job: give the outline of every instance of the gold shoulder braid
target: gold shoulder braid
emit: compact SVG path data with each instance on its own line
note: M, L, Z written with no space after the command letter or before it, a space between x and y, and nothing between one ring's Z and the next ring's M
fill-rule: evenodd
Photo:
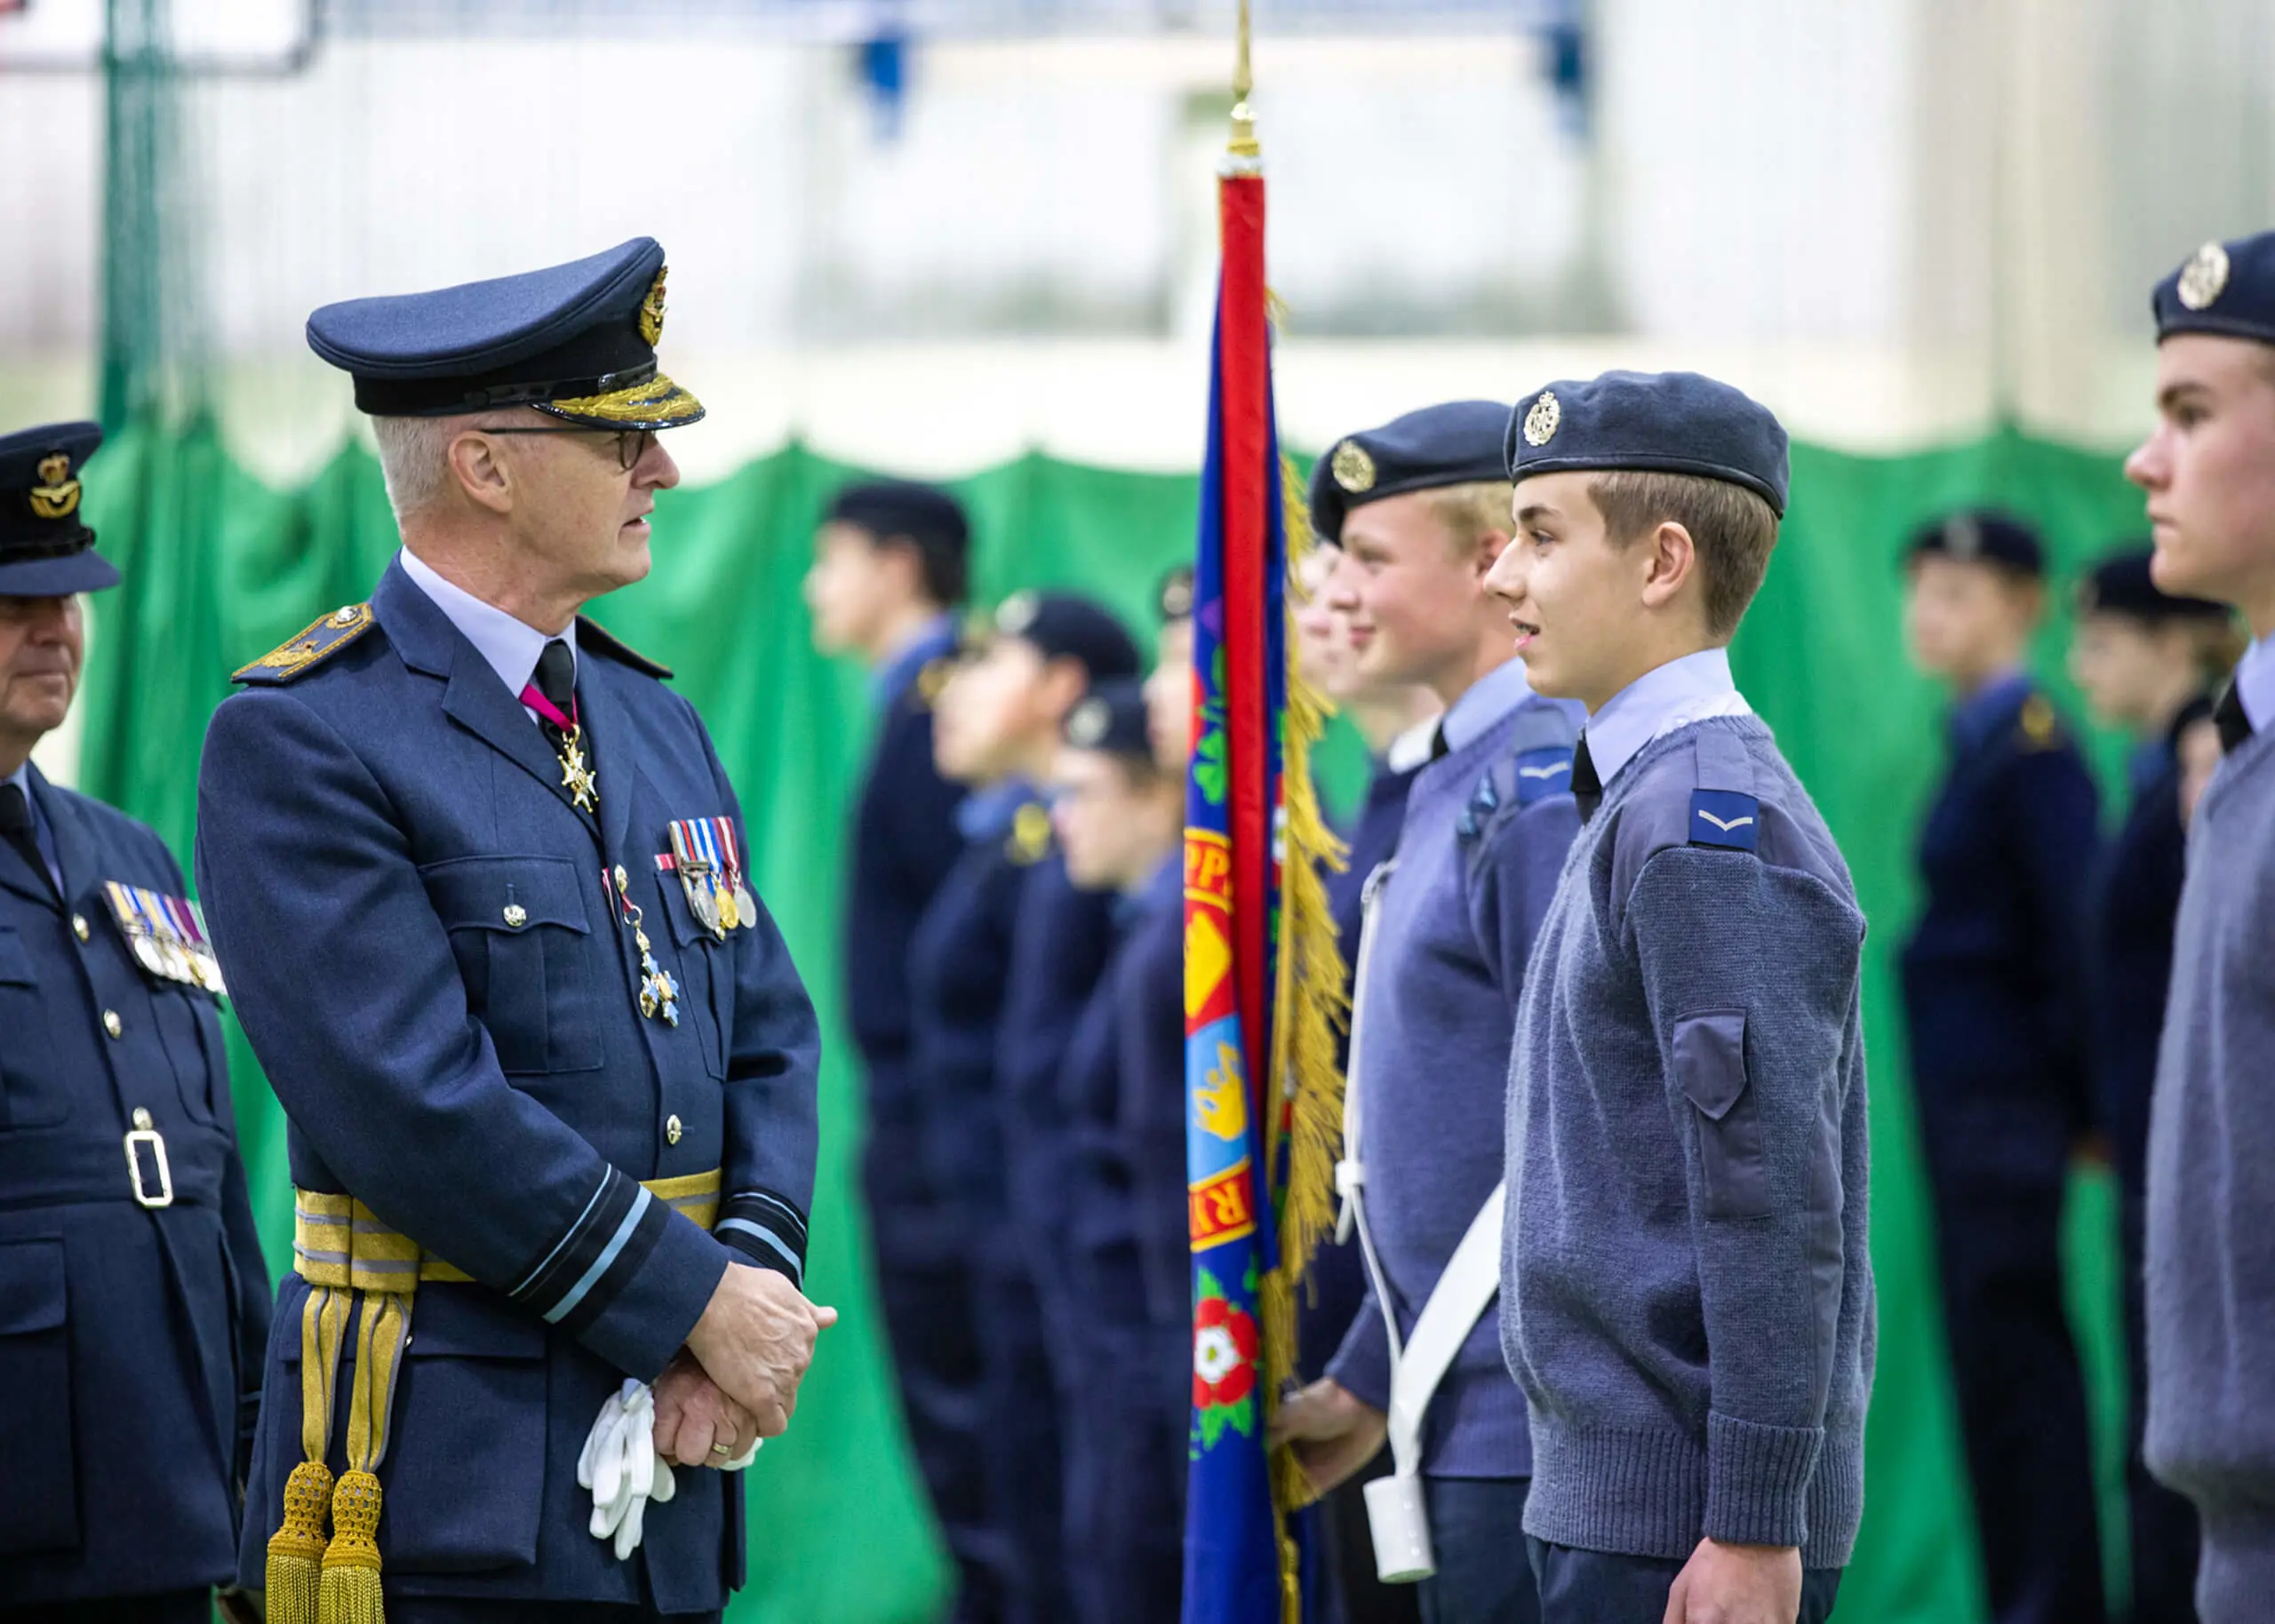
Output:
M289 682L359 638L375 624L368 603L347 605L309 625L301 633L233 673L233 682L275 685Z

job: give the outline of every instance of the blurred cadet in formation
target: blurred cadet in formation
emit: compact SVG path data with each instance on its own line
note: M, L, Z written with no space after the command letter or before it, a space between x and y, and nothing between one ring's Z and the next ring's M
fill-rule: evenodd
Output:
M1345 866L1323 876L1348 975L1354 967L1366 880L1396 849L1411 783L1429 757L1442 706L1433 690L1420 684L1377 681L1361 669L1348 614L1330 607L1332 577L1344 558L1337 545L1317 536L1300 574L1301 600L1296 614L1299 669L1303 679L1349 720L1368 746L1372 769L1361 806L1342 833L1347 847ZM1364 1484L1392 1469L1387 1452L1378 1449L1366 1466L1323 1497L1314 1518L1321 1542L1317 1624L1417 1624L1417 1590L1381 1582L1375 1562L1363 1494ZM1297 1304L1297 1372L1305 1383L1320 1380L1365 1302L1365 1266L1354 1238L1329 1236L1314 1254ZM1347 1041L1340 1047L1338 1063L1347 1063Z
M1184 783L1182 763L1165 768L1156 753L1139 683L1105 681L1070 713L1054 776L1054 815L1073 882L1115 898L1114 947L1076 1027L1065 1062L1062 1093L1070 1124L1064 1172L1075 1337L1058 1352L1074 1377L1075 1404L1068 1417L1066 1544L1074 1556L1075 1618L1088 1624L1145 1624L1178 1618L1182 1588L1185 1484L1192 1384L1190 1254L1186 1197L1182 956Z
M1919 837L1925 905L1901 961L1910 1053L1935 1213L1944 1320L1989 1601L1997 1624L2063 1624L2102 1616L2103 1606L2083 1374L2064 1307L2059 1228L2071 1157L2093 1129L2083 973L2084 901L2097 856L2097 790L2068 727L2022 665L2045 609L2043 547L2032 529L1996 512L1959 512L1920 530L1909 544L1906 626L1915 662L1950 688L1949 768Z
M1509 492L1502 445L1509 409L1483 401L1427 407L1339 442L1313 470L1312 524L1344 554L1329 583L1329 608L1348 617L1359 671L1377 684L1425 686L1444 707L1426 763L1413 779L1394 858L1367 881L1371 894L1358 946L1343 1166L1337 1176L1370 1266L1369 1289L1326 1374L1284 1402L1276 1424L1318 1487L1329 1490L1363 1468L1383 1445L1395 1392L1417 1419L1415 1435L1390 1438L1411 1528L1426 1523L1435 1565L1421 1582L1420 1613L1433 1624L1524 1624L1539 1617L1531 1574L1511 1556L1521 1534L1531 1461L1524 1401L1502 1359L1492 1318L1509 1039L1528 956L1577 822L1568 785L1577 709L1534 697L1485 577L1509 540ZM1376 1547L1387 1573L1418 1569L1379 1529ZM1481 1222L1486 1234L1464 1270L1449 1267Z
M0 438L0 1617L143 1624L206 1624L216 1585L234 1588L238 1525L269 1319L268 1286L238 1150L218 1009L225 983L176 861L153 831L97 801L52 784L28 761L33 747L67 719L85 652L82 594L118 584L82 513L84 467L102 440L92 422L34 427Z
M276 1619L361 1624L391 1622L715 1617L745 1574L745 1507L735 1466L787 1424L818 1333L835 1318L801 1294L816 1149L817 1020L780 935L754 896L738 798L692 706L662 685L667 673L579 615L586 602L648 575L654 496L679 480L658 433L698 419L701 406L657 370L665 279L663 249L645 237L570 265L424 295L361 299L317 310L307 329L317 354L348 371L372 425L403 545L373 590L243 669L208 730L199 787L198 878L239 1016L288 1118L297 1267L279 1292L240 1562Z
M2151 1125L2146 1227L2149 1398L2144 1453L2151 1471L2196 1503L2202 1532L2196 1603L2206 1624L2266 1619L2275 1588L2275 1095L2268 1085L2275 1043L2275 233L2204 247L2156 286L2158 427L2127 460L2127 474L2146 491L2159 589L2212 600L2239 610L2253 639L2215 713L2225 755L2194 807Z
M930 1295L938 1310L922 1328L916 1381L940 1381L926 1402L961 1396L961 1425L951 1428L930 1485L960 1577L957 1619L1018 1620L1052 1616L1066 1586L1059 1540L1062 1493L1050 1358L1026 1240L1013 1228L1000 1055L1008 1039L1017 934L1037 869L1055 854L1050 816L1042 799L1066 719L1095 681L1136 676L1138 651L1121 623L1097 604L1073 594L1018 593L1005 600L941 690L935 722L934 753L941 775L970 791L956 815L962 848L919 921L910 944L911 1072L921 1126L914 1149L927 1200L940 1226Z
M2146 1389L2143 1227L2148 1126L2185 862L2180 745L2188 730L2212 717L2211 684L2224 681L2239 651L2229 610L2207 600L2167 595L2154 584L2151 549L2119 551L2098 564L2079 585L2069 669L2097 721L2123 731L2135 744L2127 770L2130 800L2121 827L2103 853L2090 896L2087 1007L2097 1112L2109 1144L2119 1190L2123 1320L2129 1379L2126 1482L2135 1624L2192 1624L2197 1542L2194 1515L2184 1498L2156 1483L2147 1471L2139 1448Z
M1517 534L1492 573L1536 689L1588 707L1571 778L1584 826L1563 870L1523 989L1511 1074L1503 1342L1534 1416L1534 1475L1525 1527L1548 1624L1822 1623L1831 1613L1859 1525L1875 1310L1867 1238L1868 1121L1860 991L1864 917L1832 834L1733 680L1726 649L1763 580L1787 500L1788 438L1770 413L1733 388L1696 374L1616 373L1553 384L1518 407L1506 442Z

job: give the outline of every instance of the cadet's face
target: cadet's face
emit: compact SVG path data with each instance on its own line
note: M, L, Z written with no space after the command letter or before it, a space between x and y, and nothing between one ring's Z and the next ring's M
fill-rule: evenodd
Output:
M1928 553L1911 564L1905 605L1905 631L1916 665L1929 675L1968 683L1996 674L1998 667L2018 655L2036 614L2037 593L1995 565Z
M1052 817L1071 880L1085 889L1125 888L1142 881L1164 854L1166 798L1175 793L1169 780L1134 780L1129 767L1114 756L1098 751L1062 747L1052 769Z
M890 554L876 545L866 531L838 521L825 524L816 537L814 561L804 577L803 593L811 617L815 644L823 653L834 654L872 651L890 616L895 598Z
M39 737L62 724L74 697L84 656L84 622L81 601L76 597L0 597L0 775L12 772L28 756Z
M1349 614L1335 606L1338 576L1346 566L1345 555L1338 546L1322 545L1306 561L1308 598L1298 608L1296 618L1299 669L1305 680L1327 698L1340 703L1351 699L1359 688L1357 650ZM1346 602L1357 593L1355 586L1343 595Z
M659 435L641 436L639 455L629 472L622 468L613 430L588 434L519 436L498 441L506 457L535 474L515 491L515 531L523 547L544 561L564 590L595 597L643 578L651 569L649 519L656 490L677 485L680 473Z
M1192 666L1193 635L1190 618L1165 623L1159 636L1157 664L1146 680L1144 689L1149 738L1155 759L1164 771L1181 772L1188 761L1194 725L1194 700Z
M1615 548L1590 490L1592 474L1573 472L1537 475L1516 485L1513 499L1515 532L1486 579L1486 588L1505 602L1530 687L1545 697L1578 699L1592 712L1632 681L1632 649L1644 610L1642 593L1652 553L1645 545Z
M2207 597L2243 609L2255 636L2275 630L2275 347L2240 338L2189 332L2166 339L2158 351L2158 428L2126 461L2126 474L2145 490L2155 545L2152 575L2166 593Z
M1435 683L1474 664L1483 566L1477 550L1460 546L1434 506L1433 491L1415 491L1383 498L1350 510L1344 522L1341 540L1344 557L1322 596L1328 609L1345 617L1357 677L1374 684Z
M980 652L958 667L935 702L935 759L942 776L958 783L984 784L1002 778L1017 768L1026 742L1038 728L1053 725L1040 703L1046 668L1039 649L1021 638L996 637Z
M2137 728L2151 723L2174 683L2176 665L2184 672L2193 660L2184 640L2175 645L2171 628L2156 628L2134 617L2096 612L2079 618L2068 655L2068 670L2097 720L2107 726Z

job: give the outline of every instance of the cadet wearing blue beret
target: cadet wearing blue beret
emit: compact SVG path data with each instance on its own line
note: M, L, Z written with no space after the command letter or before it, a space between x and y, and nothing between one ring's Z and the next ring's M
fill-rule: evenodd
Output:
M92 422L36 427L0 437L0 1615L206 1624L215 1585L234 1586L236 1531L268 1325L268 1285L237 1148L219 1013L224 982L174 858L152 830L100 802L51 784L28 759L40 737L63 723L78 682L84 644L80 594L118 584L82 513L85 464L102 439Z
M200 789L198 877L245 1030L286 1112L297 1200L296 1269L280 1290L242 1556L243 1577L294 1618L374 1620L382 1574L390 1620L555 1618L573 1604L613 1604L631 1617L716 1615L745 1572L740 1480L716 1471L786 1424L818 1333L834 1318L801 1294L814 1169L817 1021L780 935L754 894L746 825L702 721L655 665L579 614L587 601L649 573L650 510L678 471L656 434L701 416L695 398L657 370L666 280L662 249L645 238L568 266L435 292L328 306L309 318L311 346L351 373L377 434L404 546L373 590L243 669L208 733Z
M2127 461L2127 474L2146 490L2158 586L2236 608L2253 639L2216 710L2226 755L2194 807L2151 1128L2147 1182L2146 1257L2149 1392L2145 1453L2151 1471L2197 1503L2204 1532L2196 1603L2207 1624L2263 1617L2275 1588L2275 1367L2267 1356L2275 1315L2275 1201L2266 1174L2275 1163L2275 1095L2267 1088L2268 1058L2275 1049L2275 232L2203 246L2156 287L2158 426Z
M1789 486L1786 436L1772 414L1734 388L1696 374L1612 374L1554 383L1519 402L1508 429L1518 533L1492 573L1534 686L1589 709L1571 776L1585 824L1560 878L1526 977L1512 1069L1502 1340L1533 1414L1534 1479L1524 1524L1549 1624L1648 1624L1696 1616L1824 1620L1858 1529L1875 1311L1866 1235L1866 1085L1859 1007L1864 917L1832 835L1732 679L1727 649L1768 566Z
M2119 832L2104 848L2088 896L2087 1035L2097 1108L2117 1178L2130 1406L2126 1481L2135 1617L2152 1624L2192 1619L2198 1532L2192 1507L2148 1474L2140 1449L2146 1376L2143 1229L2149 1118L2185 864L2185 829L2181 801L2181 741L2192 727L2210 726L2214 689L2232 666L2238 643L2228 609L2207 601L2167 595L2152 580L2152 549L2140 545L2106 556L2079 582L2069 670L2098 721L2124 731L2135 743L2127 774L2131 800Z
M2071 729L2022 663L2044 609L2045 552L2035 530L2009 514L1972 509L1922 527L1907 547L1906 625L1915 663L1950 689L1949 767L1921 824L1917 852L1925 903L1901 956L1913 1089L1936 1219L1938 1273L1987 1597L1998 1624L2044 1624L2103 1611L2083 1373L2064 1308L2059 1225L2072 1152L2093 1126L2087 1049L2083 902L2098 855L2097 791Z
M1483 579L1510 538L1509 486L1501 449L1506 407L1473 400L1432 406L1337 442L1313 474L1313 529L1339 541L1345 559L1328 583L1327 607L1348 617L1360 673L1374 683L1427 687L1444 707L1428 762L1415 776L1394 858L1368 881L1377 895L1358 947L1341 1182L1350 1232L1360 1231L1372 1275L1366 1298L1321 1378L1282 1405L1279 1423L1322 1491L1353 1476L1379 1450L1391 1411L1417 1413L1413 1431L1388 1433L1402 1496L1428 1527L1435 1567L1422 1579L1424 1614L1493 1624L1527 1624L1539 1615L1530 1574L1512 1561L1532 1466L1523 1399L1502 1361L1488 1308L1498 1280L1490 1267L1450 1271L1465 1236L1490 1218L1505 1169L1501 1137L1510 1029L1537 929L1578 820L1568 788L1577 709L1534 694ZM1438 1367L1397 1356L1425 1314L1449 1321ZM1374 1540L1382 1572L1419 1575L1428 1566L1377 1524Z

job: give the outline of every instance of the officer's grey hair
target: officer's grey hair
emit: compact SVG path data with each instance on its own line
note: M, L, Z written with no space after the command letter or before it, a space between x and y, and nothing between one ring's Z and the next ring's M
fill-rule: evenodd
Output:
M472 416L444 417L374 417L371 420L389 499L399 529L435 505L446 491L449 474L447 454L452 438L476 421Z

